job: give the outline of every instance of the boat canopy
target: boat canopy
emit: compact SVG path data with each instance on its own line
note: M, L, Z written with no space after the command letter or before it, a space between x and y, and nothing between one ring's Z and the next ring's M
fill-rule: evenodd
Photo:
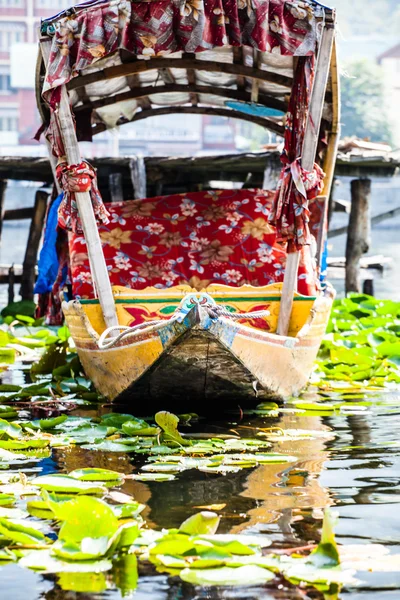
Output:
M42 41L48 42L48 65L40 69L37 88L39 104L44 124L49 122L48 105L56 102L56 90L66 83L76 120L78 139L90 140L92 135L121 124L168 113L189 113L212 114L243 119L261 125L282 136L284 132L284 118L293 84L294 67L299 57L312 56L316 51L322 23L332 20L332 11L313 1L295 0L114 0L79 4L43 22L41 28ZM329 96L323 116L330 120Z
M59 225L77 233L84 232L90 261L106 324L116 327L118 323L108 274L95 221L107 224L109 217L97 188L95 170L81 158L77 139L90 140L93 134L114 126L156 115L172 113L204 113L245 119L262 125L284 136L283 166L268 222L276 228L277 242L283 244L289 255L285 275L278 333L287 335L301 249L311 244L309 201L320 195L324 188L324 173L318 162L318 146L326 146L328 131L337 134L338 112L335 108L334 79L334 11L310 0L112 0L81 4L42 22L40 44L44 67L38 66L38 96L46 133L53 155L57 157L56 178L65 195L59 211ZM331 156L337 151L333 145Z

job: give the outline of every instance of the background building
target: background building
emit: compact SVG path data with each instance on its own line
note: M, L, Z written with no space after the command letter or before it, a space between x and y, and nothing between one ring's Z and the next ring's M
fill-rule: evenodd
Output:
M3 155L44 155L46 151L45 146L34 141L33 138L40 124L36 108L34 84L37 49L37 33L41 18L49 17L71 4L66 0L0 0L0 147ZM143 154L194 154L204 151L216 152L235 151L235 124L227 119L196 115L170 115L123 126L120 130L120 135L110 132L96 136L94 144L84 144L84 153L89 157L93 155Z

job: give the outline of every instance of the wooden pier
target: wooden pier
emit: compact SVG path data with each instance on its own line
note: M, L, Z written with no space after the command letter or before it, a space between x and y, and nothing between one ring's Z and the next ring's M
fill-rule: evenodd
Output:
M258 152L239 153L228 155L185 157L113 157L92 159L91 163L97 168L99 189L105 202L126 200L138 197L149 197L183 192L189 188L194 191L222 188L230 181L239 188L271 188L275 186L280 172L280 146L274 145ZM49 159L40 157L14 157L0 157L0 237L3 222L27 219L31 221L25 256L22 260L22 267L16 265L10 274L10 266L0 266L0 284L21 283L20 293L23 299L32 299L36 265L45 216L53 184L53 177ZM335 177L346 176L352 178L351 184L352 198L349 224L351 233L348 237L346 255L346 291L360 291L359 273L360 261L366 250L369 228L385 219L400 215L400 206L370 218L369 203L372 177L393 177L400 169L400 156L391 153L389 146L351 139L341 141L335 169ZM8 180L31 181L43 184L35 193L31 207L4 210L4 201ZM329 239L348 233L348 226L329 231ZM330 214L334 208L334 201L332 196L329 200ZM347 209L340 202L339 210Z

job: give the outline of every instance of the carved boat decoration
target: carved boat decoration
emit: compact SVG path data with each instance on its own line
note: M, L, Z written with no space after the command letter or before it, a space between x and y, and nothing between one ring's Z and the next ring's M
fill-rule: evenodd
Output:
M63 195L58 211L60 226L69 231L68 249L71 266L72 298L61 306L85 372L102 394L117 402L148 402L187 407L186 399L232 404L273 396L286 397L298 393L307 384L329 317L335 291L320 278L326 243L327 213L339 132L338 84L334 36L334 12L313 1L274 0L266 13L260 5L244 8L223 0L217 14L210 4L182 12L174 0L163 5L145 0L122 2L87 2L42 23L36 94L54 164L55 178ZM131 192L122 189L120 201L103 204L93 168L81 158L77 136L93 134L123 123L172 112L213 114L242 119L263 126L284 137L283 165L277 191L237 188L201 191L189 180L185 192L147 198L145 173L139 160L134 163Z

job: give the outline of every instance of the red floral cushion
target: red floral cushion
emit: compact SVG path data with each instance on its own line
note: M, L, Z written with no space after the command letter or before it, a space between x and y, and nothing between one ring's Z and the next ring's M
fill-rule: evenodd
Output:
M211 283L221 283L237 287L247 283L256 286L282 281L285 267L285 251L276 241L274 229L267 223L274 192L255 190L225 190L223 191L197 192L107 204L111 217L111 223L99 227L105 257L112 284L137 289L149 287L166 288L179 284L186 283L197 289L205 288ZM69 241L74 295L83 298L93 298L92 282L85 241L82 235L70 234ZM306 246L301 253L298 291L305 295L314 295L317 290L310 249Z

